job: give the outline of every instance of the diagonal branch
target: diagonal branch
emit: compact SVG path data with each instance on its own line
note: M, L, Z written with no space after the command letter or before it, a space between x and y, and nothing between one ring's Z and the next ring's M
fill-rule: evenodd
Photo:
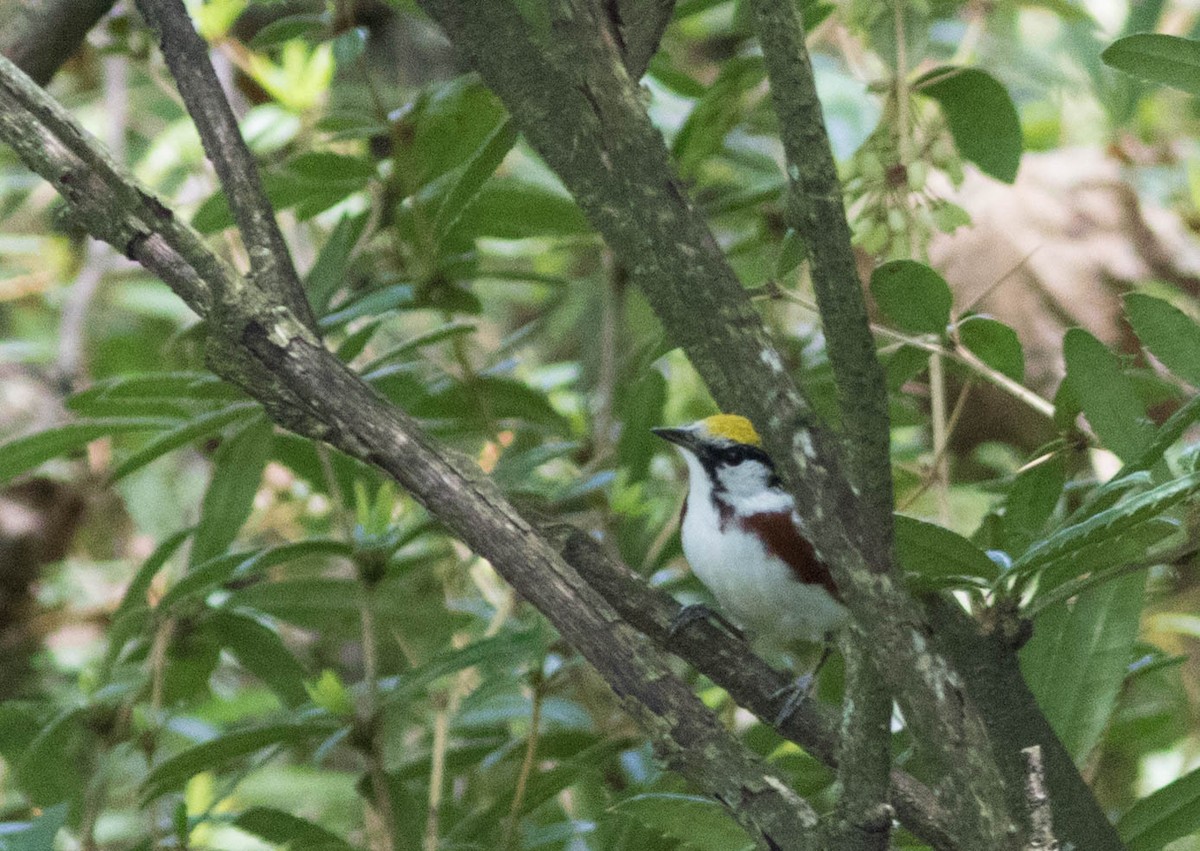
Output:
M787 0L752 0L753 7L788 165L786 170L790 188L785 219L806 243L831 366L834 373L850 457L850 472L861 495L864 509L871 518L889 518L893 509L888 402L885 374L875 354L875 343L853 252L840 182L830 146L796 4ZM874 544L881 552L890 548L892 524L883 522L873 524L880 537Z
M251 280L275 303L286 306L307 328L316 328L316 322L267 197L254 159L242 137L235 117L224 94L209 58L207 46L197 33L181 0L137 0L138 8L159 38L163 55L199 132L206 154L214 166L249 255Z
M212 364L263 403L279 423L378 466L415 495L445 526L486 559L591 662L620 697L630 714L654 737L667 764L726 805L732 814L763 846L815 851L817 818L811 807L765 764L749 753L669 669L662 654L619 615L501 495L495 485L469 461L459 461L432 444L412 419L379 396L322 345L287 309L272 302L260 288L246 285L224 264L195 255L199 237L159 206L161 213L146 226L136 212L155 202L104 156L95 140L85 135L64 111L8 61L0 58L0 135L30 167L54 183L88 231L115 244L158 274L201 315L213 319L220 356ZM85 178L87 193L76 191Z
M958 675L930 641L932 629L900 580L887 531L889 515L872 508L890 502L890 496L866 495L844 475L841 450L784 369L782 360L705 223L677 181L663 139L651 123L613 41L588 0L560 0L553 39L544 51L532 38L520 13L505 0L420 0L458 48L506 104L528 141L557 173L611 248L629 269L673 341L681 345L723 409L747 415L755 423L793 494L816 551L830 566L843 597L876 654L876 662L914 734L940 771L952 778L950 800L968 846L1001 848L1014 841L1009 829L1013 822L983 722ZM867 372L877 368L864 315L865 361L846 367ZM853 454L852 467L865 462L863 454ZM889 472L875 472L876 479L888 480Z

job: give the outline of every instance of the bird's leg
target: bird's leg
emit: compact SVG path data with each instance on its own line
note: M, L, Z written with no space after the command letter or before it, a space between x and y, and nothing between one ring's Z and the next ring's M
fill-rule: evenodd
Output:
M821 656L812 671L799 676L793 683L778 690L772 694L773 698L788 695L776 717L775 722L776 727L782 726L810 696L815 685L817 676L827 661L833 650L833 642L827 638L825 642Z
M743 631L717 611L702 603L684 605L672 618L668 629L667 644L671 643L682 630L692 623L699 620L710 620L721 627L735 638L744 639L745 635Z

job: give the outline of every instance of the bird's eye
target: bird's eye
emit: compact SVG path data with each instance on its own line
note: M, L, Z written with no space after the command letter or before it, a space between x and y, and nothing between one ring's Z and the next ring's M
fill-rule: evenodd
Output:
M725 449L723 453L723 459L725 463L731 466L735 466L745 461L749 456L747 448L743 446L735 445Z

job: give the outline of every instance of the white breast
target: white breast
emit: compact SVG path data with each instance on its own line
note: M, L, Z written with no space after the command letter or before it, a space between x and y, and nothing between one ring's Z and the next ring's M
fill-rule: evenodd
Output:
M684 453L688 460L690 484L688 508L681 532L683 550L693 571L714 596L724 613L755 635L775 645L783 646L799 641L820 642L845 621L848 611L822 587L800 582L785 562L767 552L759 540L731 520L722 531L717 509L713 503L707 475L697 460ZM777 503L782 499L791 510L791 499L775 491L771 498ZM763 510L778 510L785 505L773 504Z

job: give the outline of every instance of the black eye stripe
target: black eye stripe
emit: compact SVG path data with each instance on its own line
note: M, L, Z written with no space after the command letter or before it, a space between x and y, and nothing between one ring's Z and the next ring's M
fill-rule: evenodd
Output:
M726 465L735 466L749 460L755 460L773 469L773 465L768 455L758 447L736 444L719 448L715 453L719 461Z

